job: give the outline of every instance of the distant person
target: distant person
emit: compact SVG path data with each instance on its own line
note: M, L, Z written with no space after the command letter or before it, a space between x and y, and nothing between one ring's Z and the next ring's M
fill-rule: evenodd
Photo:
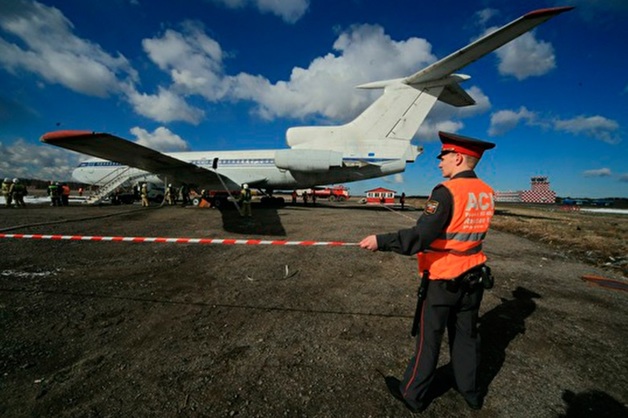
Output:
M242 206L241 216L245 216L252 217L251 202L252 198L251 191L247 183L243 184L239 199Z
M79 197L82 197L83 193L83 187L79 187L78 189L78 193Z
M62 206L69 206L70 187L65 183L64 182L61 186L61 200Z
M414 227L393 233L367 236L360 243L360 247L373 251L392 251L406 255L417 254L419 270L422 277L412 335L416 335L415 354L410 360L402 380L389 376L384 380L391 394L414 412L422 411L429 402L427 394L434 377L444 330L448 329L451 363L457 388L470 408L476 410L482 408L484 393L478 382L480 339L477 329L478 313L484 290L481 280L489 276L484 265L487 258L482 251L482 244L494 212L493 190L476 176L474 170L484 151L493 148L494 144L456 135L439 132L442 145L438 166L446 180L433 189L424 211Z
M302 192L302 197L304 206L307 206L308 204L308 193L305 191Z
M316 206L316 199L317 199L315 191L313 191L312 194L312 205L315 206Z
M14 205L12 203L12 199L11 188L13 183L9 177L5 178L2 184L2 194L5 200L5 207L10 208Z
M59 188L58 183L54 182L55 181L50 181L47 191L47 193L50 198L50 206L58 206L59 204Z
M400 197L400 200L401 210L404 210L405 206L405 202L406 196L404 192L403 191Z
M297 195L298 197L296 190L293 190L291 195L292 201L292 205L296 205L297 201Z
M175 191L172 185L173 184L168 184L168 185L165 192L166 202L170 205L174 205L175 203Z
M55 182L56 188L57 188L56 199L56 206L62 206L62 190L60 182Z
M140 192L142 207L149 207L148 192L148 188L147 183L143 183L141 187Z
M14 178L12 184L13 182L10 192L15 203L17 207L25 207L24 197L27 193L26 187L18 178Z
M190 201L189 196L189 189L187 185L186 184L182 184L180 188L180 197L182 202L182 206L188 206Z
M122 203L120 197L121 192L119 188L116 188L112 194L111 195L111 204L114 205L119 205Z
M206 202L211 203L211 200L209 192L205 189L202 189L201 192L201 199L205 200Z

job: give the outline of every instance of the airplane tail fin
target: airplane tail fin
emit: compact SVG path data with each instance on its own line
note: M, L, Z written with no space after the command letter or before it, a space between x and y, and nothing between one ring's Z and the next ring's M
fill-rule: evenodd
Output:
M365 88L384 88L384 93L374 102L351 122L340 126L318 126L289 128L287 132L287 144L294 149L324 149L342 152L346 160L352 158L378 165L387 161L402 159L406 162L413 162L421 152L421 148L409 143L438 99L459 106L476 103L456 83L467 78L463 76L453 76L439 82L410 85L400 80L390 80L377 87L370 86Z
M286 135L288 145L294 149L332 150L342 152L344 157L362 158L369 161L401 159L411 163L420 153L420 148L410 145L411 140L437 100L456 106L466 106L475 104L474 100L460 87L459 83L468 80L469 76L453 73L559 14L574 8L572 7L557 7L532 11L408 77L390 80L378 81L357 86L364 89L384 89L384 93L361 114L350 123L339 126L290 128Z

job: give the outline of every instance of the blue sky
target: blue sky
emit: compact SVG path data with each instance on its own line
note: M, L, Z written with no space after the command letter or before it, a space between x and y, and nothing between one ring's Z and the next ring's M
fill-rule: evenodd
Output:
M624 0L555 0L516 2L509 0L454 1L304 0L41 0L1 0L0 9L0 176L68 180L81 155L39 143L42 133L60 129L81 129L107 132L165 151L285 148L285 131L289 126L345 123L353 118L380 94L353 88L370 81L407 76L471 42L492 28L501 26L534 9L559 6L577 6L572 11L560 15L517 40L459 71L473 77L462 85L477 102L476 106L457 109L439 102L414 138L426 151L400 175L348 185L355 196L377 185L412 194L426 194L442 179L435 160L440 144L436 133L439 129L496 142L498 147L486 154L476 171L498 191L528 189L531 176L546 175L559 196L628 197L628 55L625 44L628 34L628 3Z

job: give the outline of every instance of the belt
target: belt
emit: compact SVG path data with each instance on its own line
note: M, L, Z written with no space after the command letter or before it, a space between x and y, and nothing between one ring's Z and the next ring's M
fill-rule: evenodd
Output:
M456 278L452 280L447 281L446 285L446 289L451 292L457 292L462 289L464 292L471 293L478 289L481 285L482 273L482 265L475 267Z

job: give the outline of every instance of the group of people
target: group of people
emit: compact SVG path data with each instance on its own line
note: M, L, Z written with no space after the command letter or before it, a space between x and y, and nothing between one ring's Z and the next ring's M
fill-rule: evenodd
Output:
M50 182L47 189L47 193L51 201L50 206L69 206L70 187L66 183L62 183L51 181Z
M181 201L182 206L190 205L189 188L186 184L181 185L180 189L175 188L171 183L166 186L164 190L164 198L165 202L169 205L176 205L177 201ZM139 194L141 201L142 206L147 207L149 206L150 195L149 191L150 191L149 187L147 183L142 183L139 187Z
M313 192L309 194L305 191L303 191L301 195L303 202L304 205L307 206L310 199L311 199L312 205L316 206L317 195ZM293 190L291 194L292 205L296 205L297 204L297 200L298 194L296 190Z
M16 207L25 207L24 196L28 195L27 194L27 189L25 185L17 178L12 179L8 178L4 178L2 185L2 194L5 200L5 206L8 208L12 208L14 202Z

